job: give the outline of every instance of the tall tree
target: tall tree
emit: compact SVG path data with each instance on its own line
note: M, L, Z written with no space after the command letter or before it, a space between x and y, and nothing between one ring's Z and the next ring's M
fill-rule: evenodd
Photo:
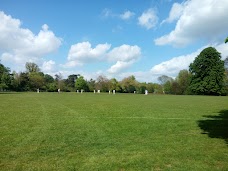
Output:
M26 62L25 68L26 66L26 72L30 73L37 72L35 73L40 72L40 70L37 64L29 62Z
M214 48L212 47L208 47L203 50L195 59L190 65L189 70L192 76L191 77L190 85L189 87L191 91L193 94L208 95L220 95L224 93L224 76L225 71L224 66L224 61L221 60L221 56L219 52Z

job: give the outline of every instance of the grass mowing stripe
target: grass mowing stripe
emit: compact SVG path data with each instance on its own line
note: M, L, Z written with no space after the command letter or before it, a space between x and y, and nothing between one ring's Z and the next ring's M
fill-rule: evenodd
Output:
M190 96L151 96L124 94L117 94L113 96L106 94L95 95L92 93L79 94L75 93L16 93L14 94L0 94L0 130L0 170L228 170L228 152L226 135L221 133L227 129L226 123L227 119L226 115L228 108L227 103L228 97Z

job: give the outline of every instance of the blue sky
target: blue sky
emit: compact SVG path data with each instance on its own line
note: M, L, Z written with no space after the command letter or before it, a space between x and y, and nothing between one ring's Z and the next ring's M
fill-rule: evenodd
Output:
M18 72L25 71L25 62L33 62L37 63L43 72L53 75L60 73L65 77L71 74L81 74L87 79L93 78L94 79L101 75L111 78L115 77L119 80L131 75L135 75L136 79L140 81L151 82L156 82L159 75L166 75L175 77L181 69L188 69L189 65L204 47L213 46L221 53L223 60L228 54L228 45L224 44L224 40L228 35L228 0L204 0L203 2L198 0L177 1L173 0L111 0L90 0L46 1L42 0L38 1L20 0L22 1L5 0L1 0L0 7L0 59L3 64Z

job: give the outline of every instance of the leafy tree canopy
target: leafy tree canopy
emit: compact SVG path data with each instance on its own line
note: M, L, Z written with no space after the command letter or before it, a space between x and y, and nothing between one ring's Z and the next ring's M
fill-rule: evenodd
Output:
M221 56L219 52L214 48L212 47L208 47L203 50L195 59L190 65L189 70L192 76L191 75L190 89L193 94L208 95L220 95L224 93L224 75L225 71L224 66L224 61L221 60Z

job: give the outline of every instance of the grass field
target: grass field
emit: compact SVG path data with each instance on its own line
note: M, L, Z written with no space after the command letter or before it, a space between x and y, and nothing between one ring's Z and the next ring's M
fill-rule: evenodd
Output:
M85 93L83 94L72 93L0 93L0 170L106 170L224 170L228 170L228 97L190 96L141 95L131 94L115 94L117 95Z

